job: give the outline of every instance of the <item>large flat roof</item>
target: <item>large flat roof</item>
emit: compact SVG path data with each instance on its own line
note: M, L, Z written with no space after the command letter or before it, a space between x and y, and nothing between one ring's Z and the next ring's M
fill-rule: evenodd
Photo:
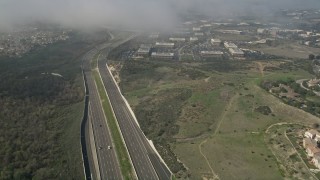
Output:
M221 51L200 51L201 54L208 55L223 55L223 52Z

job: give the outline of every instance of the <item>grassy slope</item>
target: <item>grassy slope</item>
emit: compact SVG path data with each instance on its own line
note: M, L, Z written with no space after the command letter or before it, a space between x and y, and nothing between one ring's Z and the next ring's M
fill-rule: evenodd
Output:
M305 112L295 110L291 107L284 104L278 99L269 94L257 86L256 82L259 82L259 79L253 79L248 76L244 77L242 82L233 81L235 84L244 83L243 86L247 87L248 90L237 88L235 92L242 95L234 100L230 107L225 110L225 115L220 127L217 135L210 135L209 139L202 149L210 160L210 164L219 176L223 179L238 179L255 178L259 177L263 179L278 179L282 176L277 169L277 165L273 157L266 161L265 157L271 154L264 142L263 135L263 131L271 124L284 121L291 122L303 122L309 124L320 120L318 118L307 116ZM187 159L187 165L192 169L196 169L192 174L196 175L194 178L198 177L204 174L209 173L208 168L205 164L200 162L196 165L187 158L190 154L186 155L184 149L189 148L187 143L181 146L176 144L176 152ZM302 70L300 74L299 72L281 74L281 72L271 73L270 76L279 77L292 77L296 78L305 77L307 73ZM273 110L274 116L267 116L254 112L254 108L263 105L267 105ZM240 75L227 73L224 77L231 81L236 79ZM191 147L196 148L200 141L196 141ZM251 76L255 77L259 77L259 75L251 71ZM203 168L199 170L199 164L203 164ZM197 159L202 159L198 153ZM247 96L245 95L253 95L254 97Z
M67 161L67 169L69 172L68 178L82 179L84 177L83 170L83 166L81 152L81 148L79 144L80 130L79 131L80 125L80 123L82 119L84 104L83 102L79 102L79 103L72 105L61 110L63 113L62 117L58 119L65 122L63 123L64 127L61 127L63 130L62 138L63 136L64 138L60 140L61 145L65 148L62 159L66 159ZM61 169L59 170L63 171L66 169ZM58 164L59 167L64 167L62 166ZM63 178L63 176L60 177Z
M320 120L302 111L298 111L294 108L284 104L278 99L261 89L258 85L262 78L274 79L278 79L291 77L296 79L313 77L308 72L300 69L286 70L280 70L264 72L264 77L262 77L255 62L244 62L241 64L234 62L235 66L228 64L215 62L202 66L189 64L193 67L206 73L210 78L209 80L205 77L193 80L185 76L179 76L178 68L174 64L154 63L153 67L145 66L146 69L140 69L135 73L131 72L130 77L124 68L122 71L122 88L131 105L133 105L136 113L140 111L137 105L144 102L150 97L157 98L162 98L153 95L160 90L167 89L169 94L173 87L187 88L192 89L192 96L182 108L181 113L175 124L179 125L179 132L175 135L176 141L170 143L171 147L180 160L188 167L191 179L199 179L212 176L209 167L199 152L199 144L205 140L208 140L201 147L211 166L215 172L222 179L244 179L249 178L254 179L258 178L263 179L280 179L282 176L275 158L267 147L264 141L264 130L272 124L283 121L292 122L303 122L309 124ZM256 107L268 105L272 110L274 115L264 115L254 111ZM160 68L169 70L162 74L157 70ZM149 108L158 105L151 103ZM231 73L226 69L232 69ZM166 112L156 112L161 114Z

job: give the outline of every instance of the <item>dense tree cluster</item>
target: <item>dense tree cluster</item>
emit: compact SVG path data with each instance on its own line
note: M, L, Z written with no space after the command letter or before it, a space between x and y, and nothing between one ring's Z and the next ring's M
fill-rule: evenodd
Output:
M302 100L298 100L289 98L282 97L282 100L286 103L292 106L299 108L301 108L307 112L308 112L314 115L320 116L320 104L319 102L315 100L316 101L309 100L312 99L317 99L317 97L315 93L311 90L307 90L301 87L300 84L296 83L294 80L290 78L285 80L271 81L266 80L261 82L261 87L267 90L268 92L271 88L275 87L279 87L280 83L281 84L285 85L291 88L294 92L299 94L299 95ZM287 93L287 89L281 88L279 92L275 92L276 94L283 93Z
M68 129L67 124L76 120L80 130L80 123L81 119L67 119L66 114L75 112L68 111L74 104L83 102L83 89L81 79L80 59L79 56L88 44L81 45L78 41L72 40L62 43L54 44L48 47L36 50L21 58L15 59L4 57L0 57L0 149L0 180L13 179L81 179L81 172L72 172L69 160L74 158L72 157L66 158L66 150L69 146L64 146L63 136ZM78 166L82 168L81 164L72 164L72 166ZM80 153L71 155L81 157ZM80 149L79 143L77 143L76 148ZM51 73L58 73L63 76L56 75Z

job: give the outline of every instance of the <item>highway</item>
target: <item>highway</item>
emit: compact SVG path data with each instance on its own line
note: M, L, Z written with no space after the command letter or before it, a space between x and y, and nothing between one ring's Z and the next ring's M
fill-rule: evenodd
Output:
M154 150L150 145L142 131L135 121L133 116L128 108L118 87L114 81L112 76L106 65L107 58L106 58L110 50L110 49L103 53L100 57L98 63L99 71L101 76L108 95L124 139L126 144L136 172L139 179L144 179L148 180L155 179L159 179L164 180L171 179L171 173L169 169L162 162Z
M128 151L138 179L145 180L167 180L171 179L171 172L161 160L149 143L147 139L140 128L137 124L126 103L112 76L106 66L107 56L112 49L133 38L135 36L131 36L126 39L119 38L112 41L112 42L101 44L87 53L84 58L83 68L87 81L89 92L89 118L92 123L95 144L100 173L100 178L97 174L98 179L124 179L121 175L118 161L114 149L108 150L106 146L112 144L111 136L108 128L106 122L99 96L91 71L90 61L95 55L101 53L98 60L98 68L104 85L109 98L117 121ZM92 168L94 163L90 161L91 167L91 172L95 172ZM91 157L91 161L94 161L94 152ZM102 146L102 150L98 148Z
M92 127L94 142L88 143L87 144L90 148L92 154L88 157L91 157L91 162L96 155L98 162L93 163L92 161L90 165L91 172L98 172L101 174L94 174L93 177L104 180L106 179L119 180L123 179L120 168L119 162L114 148L113 147L112 138L109 129L107 125L106 118L103 111L102 106L96 85L91 71L90 62L91 60L97 52L96 50L90 50L84 57L84 61L83 67L85 76L87 81L87 85L89 93L89 107L88 116L89 120L87 125ZM98 171L96 170L94 164L98 164ZM89 132L86 136L92 136ZM91 146L91 143L94 143L94 147ZM110 145L111 149L108 148Z

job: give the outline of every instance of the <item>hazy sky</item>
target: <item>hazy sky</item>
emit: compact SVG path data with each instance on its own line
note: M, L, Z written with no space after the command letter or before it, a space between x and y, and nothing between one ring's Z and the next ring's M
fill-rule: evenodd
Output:
M57 23L74 27L84 27L108 25L120 25L132 27L170 27L180 19L179 15L184 14L189 11L198 12L207 15L216 16L236 14L255 13L255 14L268 13L276 9L285 8L305 8L312 7L320 9L320 0L0 0L0 30L10 27L14 24L27 23L29 22L40 21Z

